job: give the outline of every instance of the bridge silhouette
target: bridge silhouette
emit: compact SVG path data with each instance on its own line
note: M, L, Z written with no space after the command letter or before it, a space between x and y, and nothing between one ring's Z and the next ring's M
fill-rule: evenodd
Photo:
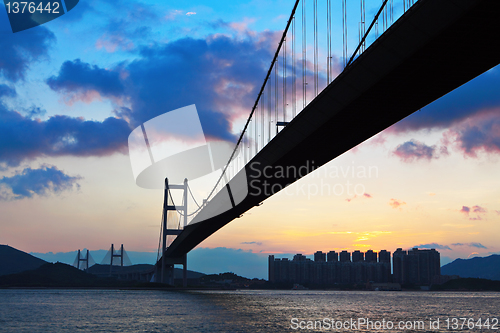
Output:
M166 221L169 203L164 204L163 245L157 264L157 282L171 281L163 270L173 269L173 264L183 264L186 270L186 254L213 233L295 181L392 125L500 63L500 53L496 50L500 24L500 0L421 0L381 0L370 22L366 22L365 0L360 0L357 47L349 54L348 16L350 2L333 0L333 5L341 6L341 34L335 34L332 29L332 0L320 1L320 6L326 6L324 13L318 6L318 0L296 0L291 14L266 77L233 152L217 183L205 202L185 226L169 233ZM342 35L342 57L336 57L332 51L332 37ZM306 57L312 49L307 43L312 31L307 29L312 23L313 61ZM317 29L322 21L318 17L319 11L326 14L326 28ZM326 37L327 46L319 48L318 36ZM226 205L228 193L232 203L230 209L220 209ZM167 246L166 235L176 235L175 239ZM319 55L326 51L326 62L319 62ZM308 27L306 22L312 7L313 18ZM289 170L278 176L271 170ZM244 197L237 204L232 198L237 196ZM301 52L295 52L299 41L302 45ZM398 9L402 12L396 21L394 15ZM241 187L241 179L251 187ZM189 214L185 208L184 219ZM166 187L165 196L170 195Z

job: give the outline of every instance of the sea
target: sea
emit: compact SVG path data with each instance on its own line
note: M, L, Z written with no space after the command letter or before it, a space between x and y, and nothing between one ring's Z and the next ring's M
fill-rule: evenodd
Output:
M301 290L270 291L252 290L218 291L168 291L146 290L60 290L10 289L0 291L0 332L211 332L412 332L500 332L500 293L491 292L357 291L323 291Z

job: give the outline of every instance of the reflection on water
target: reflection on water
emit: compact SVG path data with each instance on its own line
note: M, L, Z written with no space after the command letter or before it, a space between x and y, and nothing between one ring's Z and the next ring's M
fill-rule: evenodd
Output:
M384 319L391 322L424 320L426 325L424 330L405 330L405 332L430 332L428 325L430 319L442 318L439 331L448 331L443 320L449 317L482 318L500 318L500 293L416 292L311 291L211 291L193 292L90 290L0 290L0 332L246 332L291 332L291 318L296 318L300 321L329 319L342 321L361 318L368 318L373 321ZM403 332L396 328L389 332ZM357 328L360 332L369 330Z

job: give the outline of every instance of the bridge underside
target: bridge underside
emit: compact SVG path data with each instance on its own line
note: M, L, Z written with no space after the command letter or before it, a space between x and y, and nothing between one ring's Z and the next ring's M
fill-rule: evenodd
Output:
M274 168L292 166L297 168L308 165L313 161L315 166L319 167L423 107L500 63L500 53L496 50L500 31L500 0L420 0L375 42L302 111L298 116L252 159L246 169L248 180L258 184L266 180L272 184L279 184L283 187L301 177L265 179L258 174L266 165ZM257 195L250 190L249 195L236 207L215 217L196 223L196 218L188 225L167 250L165 254L166 258L180 258L220 228L269 197L271 193ZM215 202L220 199L216 196L211 200Z

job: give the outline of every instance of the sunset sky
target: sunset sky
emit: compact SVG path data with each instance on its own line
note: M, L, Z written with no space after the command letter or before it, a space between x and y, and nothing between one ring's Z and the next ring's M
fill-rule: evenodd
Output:
M70 13L43 25L13 35L2 3L0 10L0 242L27 252L69 252L81 248L108 249L111 243L124 244L128 251L157 252L163 191L143 189L135 185L127 149L127 136L138 125L165 112L196 103L205 134L227 140L239 133L257 95L294 2L289 0L149 1L126 0L107 2L81 0ZM499 253L500 211L500 66L482 75L332 161L229 224L200 244L201 248L226 248L259 255L301 253L309 255L318 250L375 250L418 247L438 249L446 260ZM340 63L341 46L334 40L335 59ZM376 6L368 10L367 17L372 17ZM215 267L224 259L213 259Z

